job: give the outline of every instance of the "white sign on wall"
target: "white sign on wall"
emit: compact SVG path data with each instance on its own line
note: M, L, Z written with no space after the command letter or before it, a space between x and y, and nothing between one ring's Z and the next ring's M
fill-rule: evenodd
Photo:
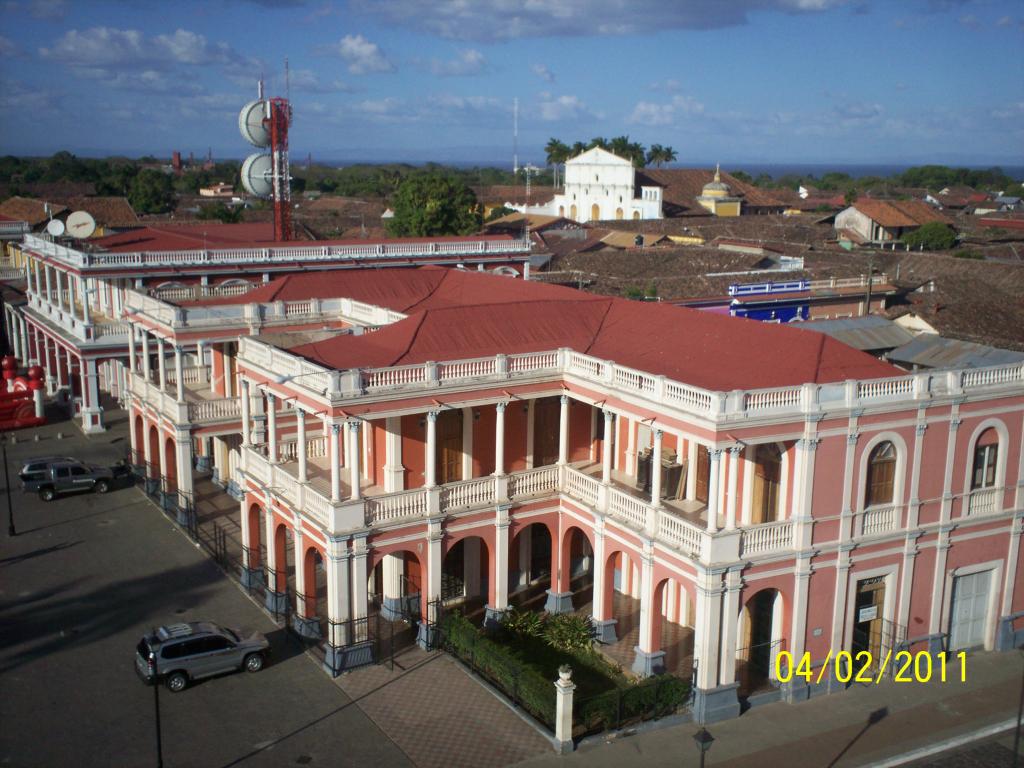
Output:
M878 605L871 605L859 609L857 622L860 623L870 621L877 618L878 610Z

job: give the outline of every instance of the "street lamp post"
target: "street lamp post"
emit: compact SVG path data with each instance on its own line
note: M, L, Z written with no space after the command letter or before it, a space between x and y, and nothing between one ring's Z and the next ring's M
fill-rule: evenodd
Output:
M705 756L714 741L714 737L708 732L706 728L702 727L693 737L700 753L700 768L704 768L705 764Z
M13 514L13 508L11 496L9 470L6 446L6 435L4 435L4 440L2 444L3 459L4 467L6 496L8 512L8 532L10 537L17 536Z

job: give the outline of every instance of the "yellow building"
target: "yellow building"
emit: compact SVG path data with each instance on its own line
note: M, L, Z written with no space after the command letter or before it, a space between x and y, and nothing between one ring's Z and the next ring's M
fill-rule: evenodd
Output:
M736 217L741 215L741 198L732 195L730 187L721 180L720 170L717 164L713 181L704 185L702 193L697 199L698 203L714 215L722 217Z

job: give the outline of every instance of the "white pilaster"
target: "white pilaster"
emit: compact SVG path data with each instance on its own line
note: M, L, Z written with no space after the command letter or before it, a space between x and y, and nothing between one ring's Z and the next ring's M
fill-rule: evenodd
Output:
M661 503L662 468L661 455L663 440L663 431L659 429L655 429L653 435L653 447L651 457L650 473L651 483L651 504L655 507L659 507Z
M569 397L564 394L560 396L559 442L558 465L564 465L568 462L569 419Z
M360 454L359 448L360 442L360 421L351 419L348 423L349 432L351 436L350 444L353 448L352 455L350 480L351 484L350 495L350 499L354 501L361 498Z
M725 530L734 530L736 526L738 483L738 472L741 450L740 446L734 446L729 449L728 480L728 493Z
M251 417L251 396L250 392L251 386L249 380L245 378L240 378L241 418L241 426L242 430L241 439L243 446L249 446L251 441L252 422Z
M157 344L158 366L158 385L162 392L166 386L166 366L164 340L162 337L157 337Z
M336 503L340 501L341 469L339 451L340 447L339 445L341 425L332 422L329 426L329 432L328 436L330 452L331 484L331 502Z
M707 532L713 533L718 531L718 523L717 519L720 502L720 470L722 450L716 448L711 450L709 459L710 470L707 511Z
M177 402L182 404L185 400L184 393L184 382L183 369L182 348L176 344L174 348L175 356L176 395Z
M610 483L611 479L612 461L612 431L614 428L614 413L609 410L603 410L604 428L604 437L602 441L602 478L601 482L606 485Z
M495 467L494 474L497 476L505 474L504 448L505 442L505 414L507 402L499 402L495 404L496 412L495 441Z
M436 423L438 416L438 412L434 410L427 411L427 434L425 478L425 488L432 488L436 486L436 449L437 445L436 430Z
M306 413L301 407L295 407L296 421L296 455L298 466L298 482L303 483L308 481L307 468L306 423Z
M270 392L266 392L267 408L267 422L268 426L267 449L268 460L272 463L278 461L277 409L275 393Z
M404 472L402 450L401 418L397 416L386 417L385 424L385 443L384 490L389 493L404 490Z

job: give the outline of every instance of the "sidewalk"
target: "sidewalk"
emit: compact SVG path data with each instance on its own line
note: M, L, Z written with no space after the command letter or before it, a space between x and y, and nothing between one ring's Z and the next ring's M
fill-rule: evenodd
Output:
M752 709L738 719L712 724L708 729L716 740L706 758L707 768L811 768L868 766L904 753L973 732L993 724L1016 719L1024 674L1024 654L1017 651L1002 653L976 653L968 657L968 682L896 683L889 680L877 686L857 686L844 693L822 696L794 705L778 703ZM693 723L614 736L581 745L574 754L563 757L548 755L518 763L523 766L558 766L581 765L596 768L642 764L645 768L698 766L698 752L692 737L699 727ZM885 710L882 719L868 726L870 714Z

